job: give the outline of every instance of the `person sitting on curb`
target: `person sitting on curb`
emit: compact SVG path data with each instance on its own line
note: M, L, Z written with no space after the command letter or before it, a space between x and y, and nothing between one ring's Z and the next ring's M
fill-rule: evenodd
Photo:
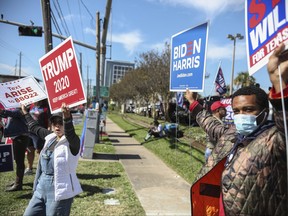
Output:
M144 139L146 142L151 136L158 137L162 137L163 135L163 128L161 124L156 120L155 121L154 119L153 124L150 128L145 138Z

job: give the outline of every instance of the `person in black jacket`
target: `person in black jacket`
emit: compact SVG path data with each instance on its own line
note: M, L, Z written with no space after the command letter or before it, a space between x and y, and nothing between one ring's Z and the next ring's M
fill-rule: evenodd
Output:
M24 175L25 167L25 154L27 146L32 142L31 138L29 136L28 129L26 125L26 122L19 108L11 111L0 108L0 116L4 118L8 118L8 122L5 127L4 130L4 137L9 137L12 139L13 145L13 149L14 159L16 163L16 178L13 182L8 184L6 190L4 190L8 192L22 190L23 179Z

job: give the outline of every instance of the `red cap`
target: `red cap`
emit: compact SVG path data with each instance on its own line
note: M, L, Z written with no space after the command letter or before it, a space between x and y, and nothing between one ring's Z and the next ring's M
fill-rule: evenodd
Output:
M229 105L225 104L224 104L219 101L217 101L213 103L210 108L212 112L213 111L217 110L217 109L222 107L225 108Z

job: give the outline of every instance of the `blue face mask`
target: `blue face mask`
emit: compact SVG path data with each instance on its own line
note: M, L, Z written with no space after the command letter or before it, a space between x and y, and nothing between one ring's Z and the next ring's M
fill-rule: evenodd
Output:
M241 114L236 114L238 115L234 115L234 123L236 127L237 132L243 135L247 135L252 132L257 128L257 122L256 120L257 116L253 115Z

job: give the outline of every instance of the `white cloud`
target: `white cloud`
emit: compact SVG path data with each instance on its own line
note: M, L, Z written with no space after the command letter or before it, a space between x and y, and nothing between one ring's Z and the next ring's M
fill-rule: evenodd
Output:
M231 44L228 44L228 43L224 45L213 44L209 43L207 51L207 58L212 60L231 59L232 59L233 45L232 41ZM246 47L245 42L237 42L235 49L235 58L237 59L241 59L246 58Z
M156 50L161 51L164 49L165 45L165 43L170 43L171 38L170 40L170 38L166 38L162 41L157 43L155 43L151 45L149 45L148 49Z
M135 51L138 46L140 46L143 41L143 38L140 32L136 30L133 31L124 33L113 34L112 37L112 42L114 43L118 43L122 44L127 51L131 54Z
M92 35L96 36L96 34L95 29L93 29L86 27L85 29L84 27L84 32L88 34L92 34Z
M141 45L143 41L143 37L140 32L141 31L136 30L128 32L112 34L112 43L118 43L123 45L125 49L126 50L131 54ZM84 31L86 33L96 35L95 30L90 28L85 28ZM107 38L111 38L110 34L109 36L108 34Z
M163 4L169 4L175 6L180 6L193 8L201 11L205 12L208 18L212 18L217 15L228 10L230 10L235 11L244 9L245 4L245 0L147 0L150 1L157 1Z
M67 21L72 21L78 18L77 17L79 18L79 16L76 16L73 14L69 14L65 16L64 15L64 20Z
M12 66L6 64L0 63L0 67L1 73L9 74L10 75L14 75L15 73L15 68L16 67Z

